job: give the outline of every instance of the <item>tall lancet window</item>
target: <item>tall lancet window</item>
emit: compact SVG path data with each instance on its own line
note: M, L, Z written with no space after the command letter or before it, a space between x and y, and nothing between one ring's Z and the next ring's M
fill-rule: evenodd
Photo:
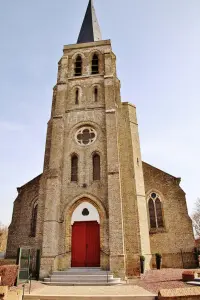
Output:
M149 213L150 223L150 227L151 229L156 228L156 219L155 210L154 203L152 199L150 199L148 204L149 208Z
M77 76L81 76L82 74L82 59L80 55L78 55L75 62L75 66L74 75Z
M157 193L153 192L150 196L149 198L148 205L149 211L150 227L151 229L164 228L163 212L162 208L162 204L159 196Z
M157 227L159 228L163 228L164 226L162 211L162 204L159 198L158 197L155 201L156 214L157 220Z
M75 104L78 105L79 103L79 89L77 88L75 92Z
M94 181L99 180L100 180L100 157L96 152L93 156L93 179Z
M38 210L38 205L39 204L35 203L32 210L32 214L31 225L31 237L35 237L36 235L37 218Z
M99 59L97 54L94 54L92 60L92 74L98 74L99 72Z
M77 182L78 180L78 156L75 154L73 154L71 158L71 181L73 182Z
M96 86L94 89L94 101L97 102L98 102L98 89Z

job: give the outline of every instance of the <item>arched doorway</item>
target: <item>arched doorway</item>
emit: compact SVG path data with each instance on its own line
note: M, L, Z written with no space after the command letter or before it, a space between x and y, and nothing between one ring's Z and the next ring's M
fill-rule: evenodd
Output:
M100 267L100 220L99 215L97 210L91 203L87 202L82 202L74 211L72 215L71 223L72 227L72 258L71 267Z

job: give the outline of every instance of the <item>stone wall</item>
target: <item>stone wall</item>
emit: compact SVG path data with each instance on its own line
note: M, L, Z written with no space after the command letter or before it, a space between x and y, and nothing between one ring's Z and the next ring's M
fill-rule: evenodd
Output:
M32 210L33 206L38 199L39 186L40 182L41 174L23 186L18 189L18 195L15 201L14 200L14 205L12 219L10 226L9 225L8 238L6 256L8 258L16 257L17 253L17 249L20 247L29 247L37 249L41 245L37 245L35 237L30 237L31 231L31 226Z
M119 137L121 178L123 211L124 234L126 257L126 272L128 276L137 275L140 273L140 255L145 255L146 253L150 253L150 247L147 216L145 195L143 174L141 157L139 140L138 127L136 115L136 108L132 105L128 103L122 103L121 109L119 112ZM149 267L150 256L146 256L146 267Z
M14 259L0 259L0 266L7 265L11 265L16 264L16 260Z
M150 230L151 253L159 252L159 253L163 254L165 267L182 267L180 256L180 252L192 253L194 248L194 239L192 226L192 222L188 214L185 195L179 184L180 184L180 179L170 175L146 163L143 163L143 167L145 184L146 199L151 192L157 193L161 196L164 222L164 229ZM195 258L192 263L192 254L190 255L191 265L192 267L195 263ZM174 254L175 259L171 259ZM178 255L180 259L176 259Z
M168 253L163 253L162 256L162 268L178 268L183 269L196 268L197 266L197 261L195 260L194 253L190 251L191 252L186 252ZM152 261L151 261L153 270L154 269L156 269L156 258L154 254L152 256Z
M101 220L101 249L107 253L109 252L108 237L108 221L106 216L108 212L107 167L105 110L104 79L105 66L104 68L104 52L111 52L110 41L102 41L94 43L79 45L64 46L64 54L59 63L57 84L54 88L51 118L48 124L43 181L40 191L40 204L42 207L39 213L44 216L45 221L41 237L43 245L41 266L42 264L42 270L41 274L45 274L45 270L50 261L55 261L54 266L57 265L61 268L67 268L71 266L71 217L73 210L80 201L87 201L96 206L100 214ZM77 131L83 126L89 126L95 130L97 134L97 141L88 147L83 147L78 144L75 137ZM101 161L101 181L93 181L92 170L92 154L99 153ZM71 158L74 153L78 156L78 182L71 182ZM74 76L74 63L78 54L82 57L83 67L83 72L82 76ZM91 77L91 61L94 53L98 53L99 59L99 73ZM98 101L94 102L94 87L98 87ZM104 267L107 260L103 258L104 254L101 254L101 266ZM77 105L75 100L76 90L79 89L79 101ZM66 252L66 256L59 255ZM59 258L54 259L55 255Z

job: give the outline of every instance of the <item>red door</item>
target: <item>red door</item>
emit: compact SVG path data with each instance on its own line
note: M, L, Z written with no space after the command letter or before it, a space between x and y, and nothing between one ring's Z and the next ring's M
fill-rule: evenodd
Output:
M99 267L100 265L100 230L98 222L94 221L89 221L87 222L75 222L72 227L72 267Z

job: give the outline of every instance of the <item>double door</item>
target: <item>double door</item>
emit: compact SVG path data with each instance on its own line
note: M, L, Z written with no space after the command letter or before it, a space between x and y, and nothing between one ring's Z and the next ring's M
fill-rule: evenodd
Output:
M75 222L72 226L72 267L99 267L100 265L100 227L97 221L89 221L87 222Z

